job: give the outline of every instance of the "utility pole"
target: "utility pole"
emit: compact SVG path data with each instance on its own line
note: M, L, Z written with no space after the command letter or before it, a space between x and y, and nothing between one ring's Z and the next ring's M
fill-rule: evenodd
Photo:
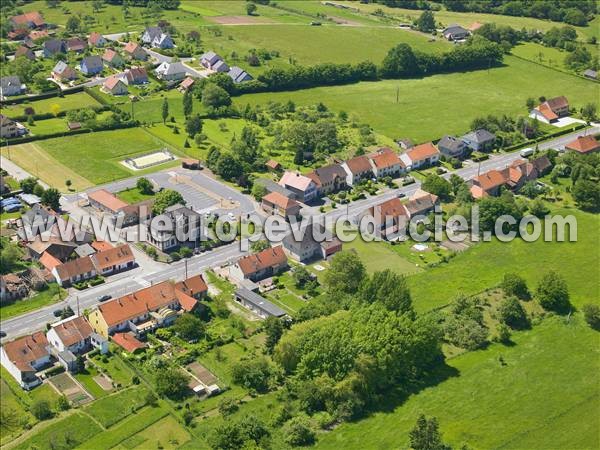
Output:
M185 278L187 281L188 277L188 261L189 260L185 259Z
M79 298L80 297L76 296L77 308L77 316L80 316L80 307Z

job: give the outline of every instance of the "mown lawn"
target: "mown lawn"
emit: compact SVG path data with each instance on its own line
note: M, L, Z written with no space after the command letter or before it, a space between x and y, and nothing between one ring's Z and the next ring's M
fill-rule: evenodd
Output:
M108 356L106 362L103 362L103 356L98 355L93 359L93 363L103 370L118 386L116 387L125 387L131 384L134 373L125 363L121 358L115 355Z
M423 311L444 305L453 299L458 293L473 294L499 284L505 272L516 272L526 279L531 290L535 289L536 283L547 270L555 269L567 280L572 304L577 307L587 302L600 300L597 269L594 277L593 269L600 267L600 256L597 250L600 244L600 216L582 212L573 209L555 211L561 215L574 214L578 225L578 242L546 242L540 240L530 243L518 239L506 244L496 241L479 243L467 251L458 255L449 262L407 278L416 308Z
M136 434L121 442L122 443L114 448L117 450L135 449L142 450L158 448L166 450L174 450L189 441L191 437L190 433L171 415L167 415L147 427L141 430Z
M164 409L156 407L145 407L114 425L106 432L95 435L93 438L81 444L78 449L110 449L116 447L124 441L129 441L129 438L146 429L159 420L164 417L167 413Z
M344 243L344 250L356 251L369 273L389 269L395 272L406 275L420 272L423 270L394 250L390 244L383 242L365 242L359 237L353 241L348 243ZM403 246L408 244L399 244Z
M60 301L66 298L67 294L65 290L58 287L57 283L51 283L48 288L29 298L18 300L13 303L7 304L0 306L0 317L3 320L19 315L24 314L30 311L38 309Z
M24 115L24 110L29 107L33 108L36 114L52 113L61 112L93 106L101 106L96 100L84 92L74 93L63 97L56 97L30 102L26 102L16 105L3 105L0 111L7 116L12 117ZM58 108L54 109L55 104Z
M117 197L126 202L132 204L136 203L153 198L155 196L152 194L148 195L143 193L137 188L132 188L116 193Z
M418 142L439 138L445 134L461 134L469 130L472 120L479 116L490 114L526 115L525 100L530 97L566 95L573 107L578 108L600 96L600 86L590 81L546 68L508 55L503 67L486 70L429 76L419 79L392 80L359 83L345 86L324 87L288 92L243 95L235 99L236 105L263 104L269 101L285 102L291 100L300 105L309 105L321 102L335 111L345 111L356 116L373 127L375 131L392 138L408 137ZM399 102L395 103L397 89L399 93Z
M329 449L365 449L404 448L408 446L408 432L413 428L419 413L437 417L445 440L456 449L465 443L471 448L498 448L531 449L564 448L575 449L598 448L597 426L600 416L597 376L600 366L598 358L589 356L597 353L598 335L585 324L579 315L568 320L560 317L549 318L531 330L513 334L514 346L493 345L486 350L467 353L447 361L450 377L411 396L402 404L390 405L391 411L377 413L356 423L346 423L320 437L316 448Z
M96 399L103 397L108 395L109 391L105 391L93 378L100 373L92 366L88 366L85 371L86 372L81 372L74 375L75 379L80 382L87 391Z
M34 448L40 450L70 450L95 435L102 432L100 426L89 417L80 412L75 412L51 424L22 442L13 449L18 450L29 450Z
M134 411L144 406L146 402L145 397L148 392L146 388L140 387L133 387L105 397L94 402L84 409L84 410L97 420L105 427L109 427L126 417Z

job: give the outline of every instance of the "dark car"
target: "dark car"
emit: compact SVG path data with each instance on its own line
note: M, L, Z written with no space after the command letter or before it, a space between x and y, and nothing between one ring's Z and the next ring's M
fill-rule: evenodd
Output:
M2 331L0 331L0 338L3 338L7 336L6 332Z
M98 300L99 302L103 302L108 300L112 298L112 296L108 294L106 294L99 297L98 296Z
M63 313L64 310L62 309L58 309L53 311L53 315L56 317L60 317Z

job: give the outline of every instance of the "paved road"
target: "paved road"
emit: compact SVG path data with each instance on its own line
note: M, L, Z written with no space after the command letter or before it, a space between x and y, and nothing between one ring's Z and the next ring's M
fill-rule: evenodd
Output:
M76 295L74 290L64 303L76 310L78 297L80 310L92 308L98 303L97 298L102 295L107 294L118 297L155 283L169 279L181 280L185 277L186 260L182 260L170 265L166 265L155 272L143 273L140 268L112 277L108 284L93 287ZM1 322L0 328L7 333L7 339L42 329L46 323L55 320L51 313L60 306L56 304ZM237 259L246 252L241 251L238 241L191 258L187 262L188 276L200 273L208 269ZM376 196L352 203L346 208L341 207L326 214L333 219L347 215L351 218L356 216L366 209L390 198L397 196L400 191L409 196L421 186L418 182L395 190L390 190ZM494 169L502 169L520 157L517 151L515 153L496 155L478 165L463 168L454 172L466 179L471 179L479 173ZM539 145L539 149L559 148L579 135L600 133L600 125L595 125L593 128L569 134ZM210 183L220 185L217 181L210 179ZM225 186L220 187L230 189Z

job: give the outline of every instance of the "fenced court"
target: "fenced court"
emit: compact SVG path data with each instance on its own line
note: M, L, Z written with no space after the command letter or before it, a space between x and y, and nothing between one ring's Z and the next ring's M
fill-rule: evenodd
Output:
M149 153L132 158L125 159L123 163L129 168L135 170L140 170L174 160L176 157L170 152L166 149L150 153Z
M58 392L66 396L69 401L75 406L82 405L94 399L74 380L70 374L64 372L48 379L48 380Z

